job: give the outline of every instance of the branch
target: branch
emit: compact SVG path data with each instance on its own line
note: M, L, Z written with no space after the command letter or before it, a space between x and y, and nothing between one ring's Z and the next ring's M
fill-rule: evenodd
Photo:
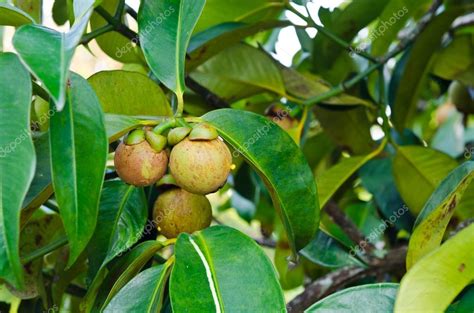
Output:
M229 107L229 104L218 96L200 84L189 76L188 75L185 79L186 84L188 87L190 89L202 97L205 101L205 102L214 107L221 108L225 108Z
M339 225L352 241L358 245L365 251L370 253L375 250L375 247L369 242L365 240L365 237L356 226L337 205L334 201L329 201L327 205L324 207L324 211L328 214L335 223ZM361 245L362 243L366 243L365 245Z
M378 264L366 269L359 267L345 267L325 275L307 285L304 292L299 295L287 304L287 309L289 313L303 312L307 308L319 300L333 293L347 285L358 281L367 277L376 277L381 274L393 272L395 273L405 271L404 267L407 248L406 245L392 250Z

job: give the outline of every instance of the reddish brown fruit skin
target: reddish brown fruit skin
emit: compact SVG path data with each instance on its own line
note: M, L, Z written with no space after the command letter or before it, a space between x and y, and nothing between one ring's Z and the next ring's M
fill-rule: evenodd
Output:
M224 142L220 139L196 141L185 139L178 144L172 149L170 157L170 170L178 185L189 192L203 195L211 193L216 191L225 184L231 168L232 158L230 151Z
M121 143L116 150L114 160L116 172L122 180L127 183L139 187L152 185L160 179L166 172L168 161L168 157L166 151L162 151L158 153L152 148L146 140L136 145L128 145Z
M155 202L153 214L154 222L161 234L169 238L176 238L181 232L192 233L210 226L212 219L212 210L209 200L204 196L190 193L180 188L175 188L162 193Z

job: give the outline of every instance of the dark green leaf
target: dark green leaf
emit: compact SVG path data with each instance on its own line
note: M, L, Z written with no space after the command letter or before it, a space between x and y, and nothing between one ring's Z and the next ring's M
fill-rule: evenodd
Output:
M88 79L89 82L94 89L99 99L105 113L129 115L170 116L172 112L167 99L161 88L153 81L143 74L127 71L103 71L95 74Z
M234 155L242 154L245 158L263 178L272 196L273 202L279 213L287 233L290 245L295 252L306 246L313 237L318 227L319 221L319 209L316 184L310 169L301 151L288 134L275 124L269 121L264 117L253 113L228 109L224 109L211 112L203 116L204 120L216 127L222 137L235 148ZM297 181L293 177L298 177Z
M108 151L108 143L105 130L103 114L100 107L99 100L85 79L76 74L72 74L66 104L62 112L57 112L51 117L50 134L53 184L61 215L69 241L70 251L69 265L72 265L86 246L93 234L96 225L99 201Z
M254 241L232 228L221 226L215 226L191 235L184 233L179 236L175 248L176 262L172 272L170 284L170 293L173 310L179 312L221 312L230 311L253 312L280 312L285 310L283 295L270 260Z
M89 271L93 278L102 265L107 263L116 256L133 245L138 240L139 240L148 216L147 204L143 190L126 184L121 181L111 181L105 183L102 192L96 229L89 246Z
M0 276L18 288L23 285L22 267L20 261L19 251L20 219L20 210L30 184L33 179L35 167L35 159L34 148L29 128L30 106L32 91L30 76L17 57L10 53L0 53L0 117L0 163L0 222L2 226L0 226Z
M68 2L70 0L55 0L54 3L52 10L52 14L54 22L58 25L62 25L66 23L69 19Z
M193 30L204 6L205 0L164 0L160 1L148 0L144 0L141 5L138 18L140 41L146 59L151 69L157 78L178 95L183 95L185 88L184 78L185 66L185 58L188 44Z
M407 268L411 267L425 255L438 247L442 240L447 226L458 204L469 185L474 178L474 162L466 162L450 173L439 185L427 201L423 209L418 216L415 225L415 229L410 239L407 257Z
M149 313L160 312L163 302L163 297L165 286L169 272L169 265L167 264L155 266L144 271L138 275L122 288L107 306L104 311L112 313L120 311L123 312L144 312Z
M399 285L392 283L382 283L380 284L370 284L348 288L333 294L321 300L313 305L305 311L309 313L313 312L322 313L341 313L364 312L392 312Z
M36 22L40 23L42 22L42 18L43 0L13 0L13 4L33 18Z
M11 5L4 3L0 3L0 25L14 26L17 27L26 24L34 23L33 18L26 13L19 9Z
M66 86L69 74L69 67L76 47L79 42L88 22L90 16L92 12L93 0L88 0L79 4L75 7L76 21L68 33L61 33L43 26L35 25L24 25L17 30L13 39L13 45L20 56L31 72L40 80L44 83L44 86L52 98L59 112L63 109L66 98Z

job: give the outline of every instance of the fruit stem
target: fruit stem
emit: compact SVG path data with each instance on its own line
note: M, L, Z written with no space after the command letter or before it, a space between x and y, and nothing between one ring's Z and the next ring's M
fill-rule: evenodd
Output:
M175 112L175 117L181 117L184 109L184 102L183 93L178 91L176 94L177 105L176 114Z
M177 240L176 238L171 238L173 239L169 239L163 242L162 243L164 247L171 245L174 245L175 244Z
M176 126L176 120L177 119L173 118L171 119L170 119L157 125L153 130L154 133L160 135L165 131L168 129Z

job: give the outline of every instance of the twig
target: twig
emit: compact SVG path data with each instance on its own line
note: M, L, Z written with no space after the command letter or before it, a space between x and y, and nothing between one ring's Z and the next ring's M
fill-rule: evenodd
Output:
M219 96L213 93L209 90L200 84L189 76L187 76L185 80L187 86L193 91L202 97L205 101L205 102L214 107L221 108L225 108L229 107L229 105L226 101L222 100Z
M346 267L335 271L323 276L306 286L305 291L299 295L287 304L287 309L289 313L298 313L303 311L314 303L349 284L359 281L361 279L368 277L377 277L384 273L402 272L406 271L404 267L407 248L406 246L402 246L402 247L391 250L383 260L382 259L378 265L375 265L367 269L359 267Z
M324 207L324 211L328 214L335 223L338 224L351 240L361 247L364 251L370 253L375 250L375 247L369 242L365 240L365 236L361 233L355 224L346 215L338 206L334 201L329 201L327 205Z
M66 236L62 236L56 240L42 247L37 250L35 250L30 253L22 258L21 260L23 264L26 264L47 254L67 244L68 240Z
M125 5L125 9L126 13L130 15L134 20L137 20L138 18L137 12L130 7L131 6Z

